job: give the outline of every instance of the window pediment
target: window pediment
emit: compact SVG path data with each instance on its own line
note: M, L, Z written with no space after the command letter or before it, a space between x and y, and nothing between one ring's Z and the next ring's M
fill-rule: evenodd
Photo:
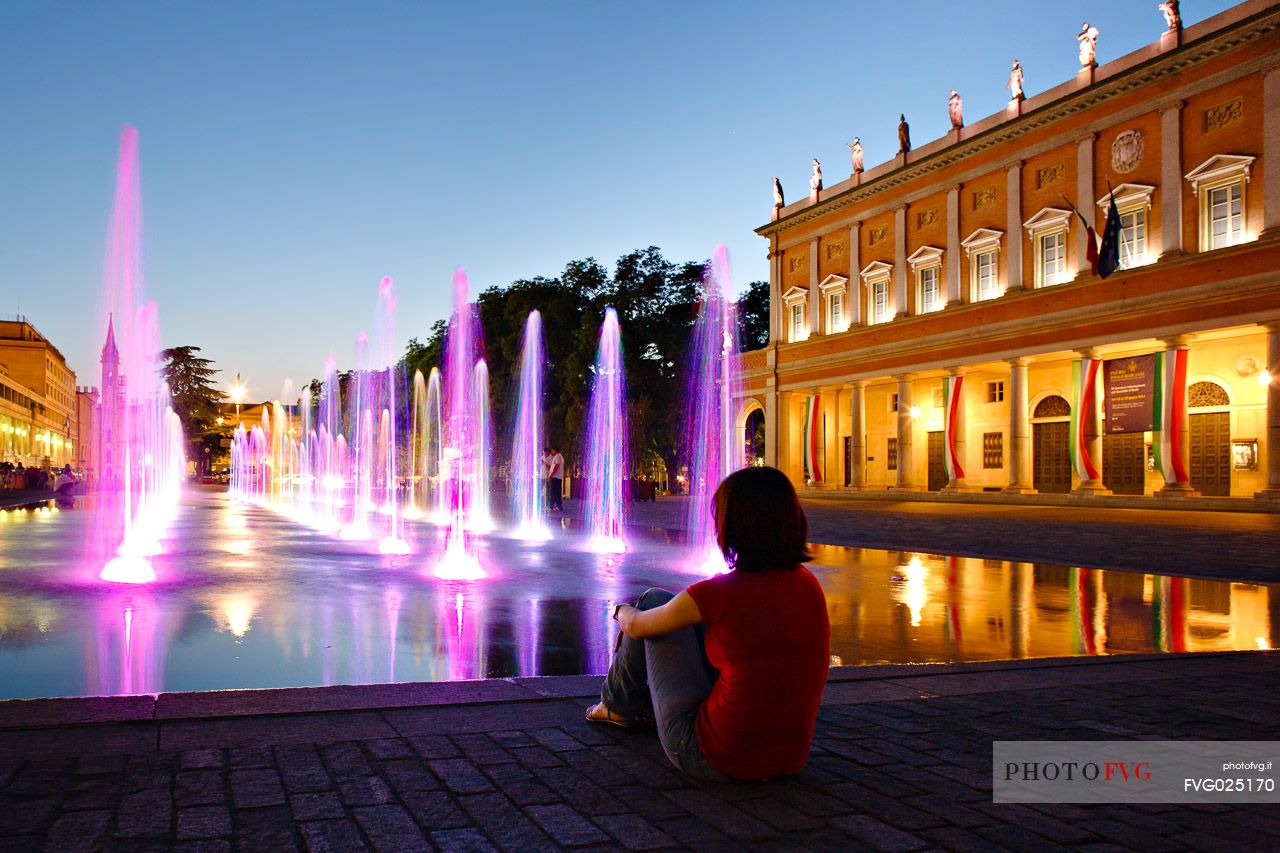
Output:
M1113 189L1097 202L1097 206L1104 210L1108 209L1113 196L1118 209L1132 208L1141 206L1150 209L1152 205L1152 196L1156 188L1150 185L1130 183L1123 183Z
M1023 227L1033 237L1041 233L1058 230L1069 230L1071 211L1052 207L1045 207L1023 223Z
M873 261L863 268L860 272L860 276L863 280L864 284L870 284L870 283L891 277L893 269L893 265L878 261Z
M1198 195L1198 190L1201 185L1215 182L1219 180L1243 177L1248 183L1251 166L1257 158L1249 155L1238 155L1224 154L1212 156L1183 177L1191 183L1193 195Z
M906 260L910 265L913 272L921 268L940 265L943 255L943 249L931 246L923 246L910 255Z
M819 288L820 292L825 296L835 293L842 293L847 292L848 281L845 277L833 274L829 276L820 283Z
M1003 231L985 228L979 228L970 234L965 240L961 241L961 245L966 251L966 255L970 255L976 251L984 251L990 249L998 249L1004 235Z
M790 305L806 301L808 297L808 289L797 286L793 286L782 294L782 299L785 304Z

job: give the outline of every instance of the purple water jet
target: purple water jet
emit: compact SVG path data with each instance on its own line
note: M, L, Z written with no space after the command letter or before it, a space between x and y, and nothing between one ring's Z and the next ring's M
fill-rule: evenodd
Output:
M590 399L587 429L587 470L588 492L585 503L585 520L592 547L597 550L619 552L625 550L625 510L624 493L629 475L625 384L619 324L615 309L608 307L602 325Z
M543 356L540 312L534 310L528 315L522 346L520 376L510 468L512 511L518 537L534 540L550 538L542 516L542 464L541 459L543 443L542 404L542 384Z

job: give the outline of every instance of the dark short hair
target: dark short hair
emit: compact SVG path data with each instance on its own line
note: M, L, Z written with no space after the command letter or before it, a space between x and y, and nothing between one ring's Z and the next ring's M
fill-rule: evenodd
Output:
M782 472L773 467L748 467L732 473L721 482L714 495L711 509L716 522L717 542L724 557L735 570L748 572L795 568L799 564L813 558L807 548L807 519L792 484Z

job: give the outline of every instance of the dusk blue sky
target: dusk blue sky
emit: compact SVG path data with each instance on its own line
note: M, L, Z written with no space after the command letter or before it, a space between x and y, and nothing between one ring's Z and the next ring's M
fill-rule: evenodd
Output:
M609 266L628 250L655 245L672 261L706 259L721 241L729 247L737 286L767 277L766 244L752 232L769 218L772 176L780 177L790 202L806 193L810 157L820 158L829 184L848 176L847 142L860 135L869 167L893 156L898 112L905 112L917 147L946 131L948 89L958 87L969 122L1004 108L1009 60L1022 59L1029 96L1062 82L1077 71L1075 34L1085 18L1100 29L1100 64L1156 39L1164 26L1155 0L1059 2L565 2L458 4L395 2L45 2L6 0L0 11L0 313L22 312L63 351L82 384L97 384L101 269L120 127L130 122L140 133L147 294L158 302L165 345L197 345L224 370L224 386L239 370L256 400L277 396L286 377L299 385L320 374L328 352L349 367L356 333L371 328L380 276L396 278L398 349L449 313L451 270L466 267L474 292L520 278L557 275L569 260L592 256ZM1185 0L1183 19L1192 24L1233 5L1225 0Z

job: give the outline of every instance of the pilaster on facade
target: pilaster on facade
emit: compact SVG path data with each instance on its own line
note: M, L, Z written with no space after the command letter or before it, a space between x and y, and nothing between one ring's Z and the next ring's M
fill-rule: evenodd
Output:
M1266 429L1267 443L1265 451L1267 478L1267 486L1255 495L1257 499L1280 504L1280 320L1273 320L1264 324L1267 332L1267 368L1269 381L1266 390Z
M1002 491L1011 494L1035 494L1036 490L1033 485L1031 466L1031 434L1028 383L1028 371L1030 359L1026 357L1016 357L1008 360L1010 368L1009 405L1010 418L1009 431L1009 481Z
M1263 150L1262 165L1263 209L1263 228L1259 235L1260 239L1280 239L1280 65L1263 73Z
M1097 138L1097 133L1091 133L1077 144L1077 209L1087 216L1093 217L1094 197L1094 145ZM1077 240L1077 279L1092 274L1091 265L1088 257L1090 234L1082 227Z
M1021 185L1021 171L1024 164L1020 159L1006 168L1006 194L1007 200L1006 217L1008 234L1019 235L1022 222ZM1023 289L1022 246L1020 239L1010 239L1007 247L1006 280L1006 293L1018 292Z
M898 385L898 394L896 426L897 467L895 484L891 490L909 492L920 491L924 488L915 477L913 465L912 442L914 427L914 418L912 417L913 397L912 391L915 374L904 374L894 377Z
M1178 101L1160 110L1161 130L1161 211L1162 235L1161 258L1177 257L1184 254L1182 204L1182 178L1181 111L1185 105L1185 101Z
M860 248L861 222L854 222L849 229L849 279L854 282L860 270ZM862 311L863 302L861 288L854 284L850 289L849 299L850 323L850 328L866 325Z
M947 213L946 280L945 304L949 306L961 304L960 227L960 185L948 188L946 205Z
M819 290L819 240L815 238L809 242L808 255L809 268L808 281L808 326L811 334L828 332L820 325L822 300Z
M775 344L783 341L782 329L783 315L781 295L782 269L782 256L777 247L777 239L776 235L771 238L771 250L768 256L770 281L769 300L769 340L770 344Z
M850 478L849 489L857 491L867 489L867 451L865 389L868 381L859 379L852 382L850 388L851 438L850 445Z
M901 205L895 211L895 261L893 317L896 319L907 316L909 312L909 306L907 289L906 238L906 220L907 206Z

